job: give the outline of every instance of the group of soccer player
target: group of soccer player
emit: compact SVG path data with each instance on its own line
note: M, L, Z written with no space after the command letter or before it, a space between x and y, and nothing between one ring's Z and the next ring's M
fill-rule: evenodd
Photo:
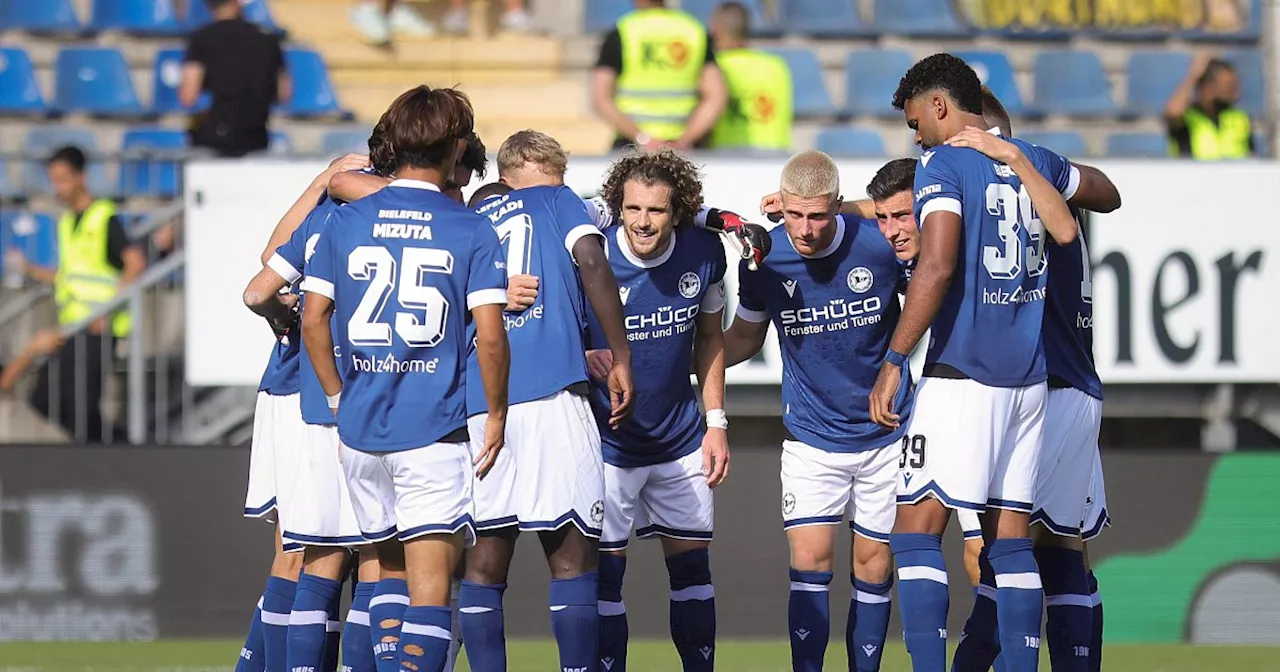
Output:
M852 531L852 599L846 636L851 670L879 670L889 620L894 566L906 643L916 671L946 670L947 581L940 540L953 508L959 512L976 599L952 670L1036 670L1043 609L1054 670L1087 670L1100 666L1101 612L1082 544L1107 523L1097 450L1101 387L1093 366L1088 258L1073 207L1105 212L1119 207L1119 194L1102 173L1009 137L1008 116L963 60L941 53L914 65L894 95L925 154L887 163L867 187L871 200L844 204L835 162L817 151L792 157L762 209L783 223L771 231L705 205L697 167L669 150L633 153L613 162L598 197L584 202L563 184L568 156L554 139L532 130L514 134L498 151L499 181L481 186L464 206L461 189L486 169L470 103L457 90L416 87L391 104L371 133L368 155L339 158L309 186L274 230L244 302L271 324L278 338L260 388L245 513L277 520L276 555L237 668L244 672L323 672L337 667L357 672L450 670L460 645L475 672L507 670L502 601L519 531L537 531L551 574L549 604L562 672L625 671L628 631L622 587L630 536L660 538L670 579L671 635L685 670L713 670L717 621L709 556L714 514L712 490L729 476L724 369L757 355L773 323L783 358L782 515L791 557L788 619L794 670L821 670L828 640L837 525L847 517ZM726 254L718 233L742 256L737 314L724 330ZM927 330L931 335L923 376L915 386L906 360ZM338 615L343 585L356 578L344 626Z

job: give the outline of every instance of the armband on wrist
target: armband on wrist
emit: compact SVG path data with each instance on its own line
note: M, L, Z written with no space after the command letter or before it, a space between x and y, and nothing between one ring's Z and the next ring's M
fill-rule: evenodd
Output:
M908 360L908 356L890 349L886 352L885 360L886 362L898 367L902 367Z
M727 430L728 426L727 415L723 409L711 409L706 412L706 426L709 428L715 428L723 430Z
M341 393L340 391L332 395L326 395L327 402L329 409L333 410L339 408L339 402Z

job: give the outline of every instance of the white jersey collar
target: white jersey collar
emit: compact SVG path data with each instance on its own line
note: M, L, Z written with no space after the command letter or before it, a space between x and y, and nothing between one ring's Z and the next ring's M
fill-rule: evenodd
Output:
M788 236L788 241L799 256L806 259L821 259L830 256L842 244L846 231L845 218L841 215L836 215L836 233L829 246L824 249L812 254L805 254L795 249L794 241Z
M677 236L675 230L673 229L667 248L661 255L652 259L643 259L637 256L631 248L624 229L625 225L616 227L615 236L618 246L626 260L636 267L649 269L659 267L668 260L672 255L676 246Z
M400 178L390 182L388 186L393 187L400 187L441 192L439 186L431 183L419 180L407 179Z

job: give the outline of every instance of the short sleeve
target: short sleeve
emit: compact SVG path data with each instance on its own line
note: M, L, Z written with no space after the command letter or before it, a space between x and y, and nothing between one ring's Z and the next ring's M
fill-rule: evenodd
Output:
M184 56L184 62L189 63L207 64L207 56L204 37L206 33L201 31L192 34L187 45Z
M318 294L333 300L335 296L335 284L337 279L338 263L336 258L337 248L333 235L321 235L315 242L311 255L305 258L304 269L305 278L301 287L303 291Z
M745 260L740 265L738 276L738 306L736 312L736 316L747 321L756 323L768 321L769 317L759 286L761 271L750 271Z
M596 228L602 231L610 226L614 223L614 218L605 199L601 196L596 196L591 198L582 200L583 205Z
M714 41L708 33L704 37L705 48L704 65L716 65L716 55Z
M613 29L603 40L597 60L596 67L605 68L612 70L616 73L620 74L622 70L622 44L620 34L617 29Z
M565 249L572 255L574 246L581 238L591 235L602 236L600 230L593 221L582 200L567 187L560 187L555 193L552 204L553 218L557 225L563 238Z
M507 302L506 288L507 284L507 274L502 247L496 232L483 218L477 217L476 225L472 237L466 289L468 310L472 310L479 306L496 304L505 306Z
M1044 177L1050 181L1066 200L1070 200L1075 194L1078 189L1080 181L1079 169L1070 163L1067 159L1052 151L1042 147L1030 146L1033 150L1035 167Z
M125 250L132 244L118 216L112 215L109 220L108 225L107 258L109 265L118 270L122 270L124 266L123 256Z
M268 261L268 266L288 283L292 284L302 277L310 252L314 252L319 238L320 224L328 219L332 213L324 206L313 210L285 243L280 246Z
M923 227L929 214L941 211L962 215L962 180L949 152L944 149L926 151L921 155L914 182L915 196L915 209L919 226Z

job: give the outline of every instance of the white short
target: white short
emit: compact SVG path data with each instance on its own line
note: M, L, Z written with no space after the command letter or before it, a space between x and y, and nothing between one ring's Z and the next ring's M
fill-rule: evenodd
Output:
M634 526L638 538L661 536L679 539L711 541L714 516L713 496L702 468L702 451L696 450L682 458L661 464L630 468L604 464L605 492L605 516L599 548L603 551L616 551L626 549Z
M982 530L978 512L967 509L956 509L956 515L957 521L963 532L963 536L966 541L973 539L982 539Z
M1111 521L1107 508L1103 468L1099 453L1095 451L1089 487L1089 494L1086 500L1081 528L1081 536L1084 541L1090 541L1095 538L1101 533L1102 529L1111 525Z
M887 543L894 524L896 513L895 498L900 450L898 441L879 449L853 453L828 452L793 440L783 441L781 459L782 509L784 529L810 525L839 524L847 515L852 531L866 538Z
M275 511L277 520L283 527L289 512L294 487L296 463L303 449L303 435L305 424L302 420L299 395L272 395L259 391L256 402L247 491L244 512L245 517L261 518ZM298 549L294 544L291 550Z
M1031 513L1032 509L1044 422L1047 387L1046 383L1016 388L990 387L972 380L924 377L919 384L913 412L904 438L901 483L897 500L899 504L914 504L931 495L950 508L982 511L991 507Z
M349 487L356 518L365 540L373 543L397 536L403 542L428 534L450 534L461 530L465 532L468 546L474 541L474 521L472 495L474 476L468 444L460 443L437 443L411 450L375 453L359 451L343 444L341 448L342 465Z
M340 457L340 444L336 426L308 424L304 428L304 447L297 462L290 515L282 532L284 541L310 546L353 546L365 543L356 519Z
M547 397L509 406L506 428L505 445L493 468L484 479L476 482L477 529L486 530L518 525L521 531L551 531L571 522L586 536L599 538L604 520L604 474L599 431L587 400L582 396L563 390ZM483 446L486 413L469 418L468 426L473 454L478 455Z
M1090 480L1098 447L1102 402L1074 388L1054 388L1049 390L1046 403L1043 444L1041 449L1033 512L1030 522L1043 524L1049 531L1061 536L1079 537Z

